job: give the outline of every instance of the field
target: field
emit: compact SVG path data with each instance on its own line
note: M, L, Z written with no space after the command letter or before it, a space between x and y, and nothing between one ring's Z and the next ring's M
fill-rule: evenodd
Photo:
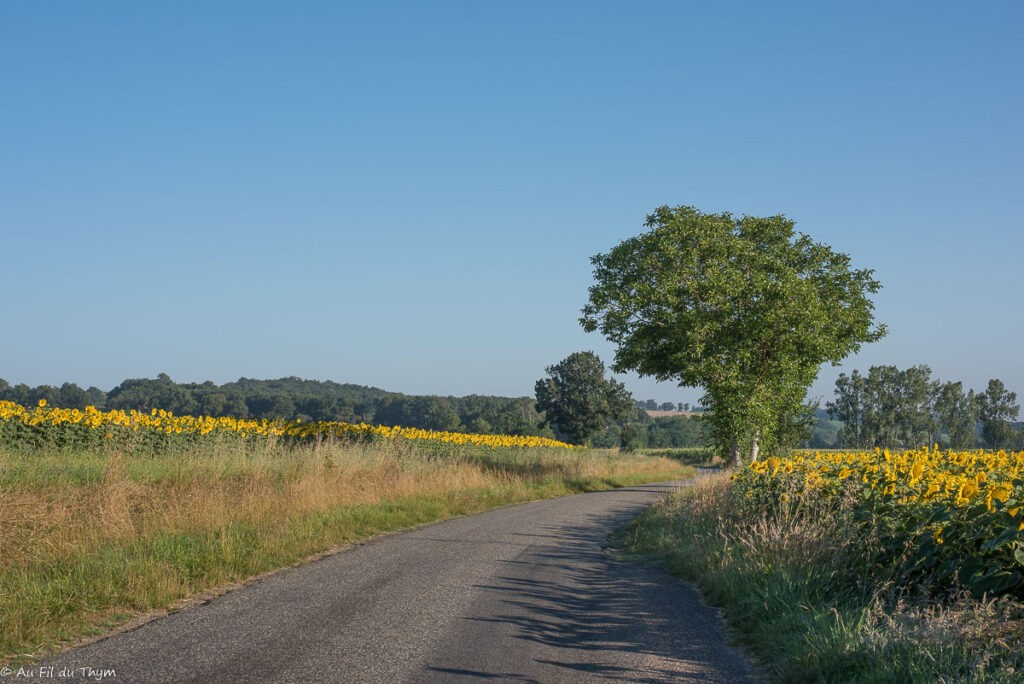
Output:
M715 454L713 449L706 447L678 447L674 448L647 448L639 451L649 456L665 457L687 465L707 467L721 467L724 462Z
M381 533L516 502L686 476L690 471L673 460L570 447L550 440L488 435L471 436L368 426L237 421L173 416L163 413L79 411L2 404L0 412L0 662L22 662L150 611Z
M1020 681L1024 667L1024 558L1023 453L943 451L927 448L909 451L795 453L789 458L767 458L726 476L707 479L644 516L623 533L623 540L633 552L662 559L676 572L698 582L712 602L722 606L741 639L758 654L772 675L782 681Z

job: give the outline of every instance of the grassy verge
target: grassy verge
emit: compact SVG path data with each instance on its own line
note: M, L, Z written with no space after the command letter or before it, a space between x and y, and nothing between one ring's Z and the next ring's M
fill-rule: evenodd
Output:
M723 467L723 461L711 447L683 447L681 448L646 448L639 451L645 455L672 459L687 465L705 467Z
M721 607L739 639L757 656L770 676L780 681L877 682L1012 682L1024 678L1024 607L1011 599L977 600L965 595L946 597L941 601L914 597L900 586L875 586L867 590L849 577L851 560L865 540L852 536L842 520L804 514L798 507L741 516L727 476L706 478L647 512L620 532L621 543L629 551L646 559L665 564L671 572L696 582L710 603Z
M93 450L0 450L0 662L18 663L188 596L296 562L332 548L383 533L516 502L688 476L687 470L672 460L642 456L620 456L614 452L542 448L507 448L386 440L375 444L345 445L328 442L306 447L286 447L269 442L259 447L230 441L204 445L187 454L137 456Z

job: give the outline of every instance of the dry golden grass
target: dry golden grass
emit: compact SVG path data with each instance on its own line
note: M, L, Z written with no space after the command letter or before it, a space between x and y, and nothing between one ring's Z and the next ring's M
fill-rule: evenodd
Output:
M22 453L0 450L0 581L0 659L24 659L57 642L74 639L114 615L123 617L158 607L213 586L236 581L374 534L513 502L613 486L686 476L686 470L668 459L583 450L494 448L455 445L429 448L411 442L391 441L373 445L346 445L327 442L297 450L269 444L253 453L244 447L222 446L186 455L137 457L122 453Z

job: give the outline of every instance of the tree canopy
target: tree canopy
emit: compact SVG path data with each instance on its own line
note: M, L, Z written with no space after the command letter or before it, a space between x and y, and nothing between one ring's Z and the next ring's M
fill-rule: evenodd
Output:
M840 374L835 385L835 399L827 404L828 414L845 424L836 439L841 446L863 448L909 448L940 443L954 449L970 449L979 446L979 422L984 444L992 448L1024 444L1024 433L1013 422L1019 411L1015 393L1008 391L1000 379L990 379L986 391L977 394L969 388L965 393L963 382L931 380L931 369L926 365L918 365L903 370L891 365L871 366L866 376L854 369L850 376Z
M546 422L553 426L572 443L580 444L586 443L592 435L606 426L609 420L622 418L635 410L632 397L622 384L611 378L605 378L605 365L595 353L588 351L574 353L560 362L545 369L549 377L538 380L535 385L537 409L544 412Z
M372 387L291 377L269 380L244 378L221 385L210 382L177 384L164 372L155 379L127 379L108 392L92 387L84 390L72 383L66 383L59 388L46 385L31 387L23 384L13 385L0 378L0 399L30 406L43 399L51 406L81 409L88 405L109 409L164 409L179 415L197 413L201 415L280 419L325 420L374 423L419 428L554 437L553 431L543 426L533 398L470 395L465 397L415 396L391 392Z
M1020 410L1015 392L1008 391L1002 381L998 379L991 379L988 383L986 390L978 395L978 412L982 425L982 433L986 442L993 448L998 449L1003 447L1013 436L1013 431L1010 422L1016 418Z
M592 257L595 279L580 321L586 331L599 331L617 346L613 369L704 388L713 441L738 459L740 447L746 446L755 460L760 446L782 441L807 414L802 403L823 362L837 363L864 344L884 336L885 326L875 325L871 295L881 287L870 269L852 269L850 257L795 231L795 223L783 216L735 218L731 213L706 214L687 206L662 206L646 218L647 233L625 240L608 252Z

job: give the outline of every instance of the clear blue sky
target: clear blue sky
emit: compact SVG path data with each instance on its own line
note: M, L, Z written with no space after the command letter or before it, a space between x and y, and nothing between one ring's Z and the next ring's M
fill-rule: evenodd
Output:
M928 363L936 376L980 388L993 376L1024 395L1020 290L1024 205L1024 4L939 2L465 2L186 2L4 2L0 6L0 242L5 286L0 376L11 382L112 386L125 378L169 373L178 382L297 376L366 384L408 393L529 395L545 367L578 350L592 349L610 363L613 349L598 334L584 334L576 322L591 280L590 256L642 231L644 216L660 204L689 204L708 212L788 215L805 232L874 269L884 286L875 304L891 335L848 361L844 368ZM693 402L700 392L626 377L637 398ZM829 397L838 369L825 367L812 393Z

